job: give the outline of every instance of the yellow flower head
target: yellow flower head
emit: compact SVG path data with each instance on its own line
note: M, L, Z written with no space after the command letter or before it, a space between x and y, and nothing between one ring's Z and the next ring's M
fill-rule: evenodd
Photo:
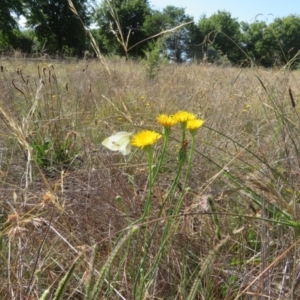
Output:
M188 119L186 128L192 131L199 129L204 123L204 121L200 119L196 119L192 120L189 120Z
M162 135L156 132L148 130L144 130L134 135L131 141L131 144L134 146L142 149L148 146L150 146L157 142L162 136Z
M171 127L175 125L178 121L174 118L171 116L169 116L165 114L162 114L157 117L157 119L158 123L163 126L166 127Z
M184 123L190 120L192 120L196 118L195 115L186 111L180 111L176 112L173 116L173 117L176 121L177 119L177 122Z

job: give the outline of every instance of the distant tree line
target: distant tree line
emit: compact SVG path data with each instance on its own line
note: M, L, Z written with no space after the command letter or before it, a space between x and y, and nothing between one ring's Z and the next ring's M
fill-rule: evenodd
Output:
M276 19L271 23L257 20L252 23L239 22L226 11L219 11L209 17L202 15L197 22L190 16L185 13L185 9L167 5L162 11L152 9L148 0L103 0L97 7L94 0L71 0L79 15L74 14L70 9L68 0L1 0L0 11L0 51L6 51L12 49L28 53L32 52L83 57L86 52L94 53L85 30L93 24L92 33L99 47L103 54L124 56L128 58L145 59L153 53L174 62L179 63L190 61L205 63L227 63L243 66L258 65L269 67L289 64L293 67L298 67L298 53L300 49L300 16L294 15ZM23 15L26 19L26 30L20 30L18 20ZM172 30L183 23L187 25ZM161 31L165 34L158 35Z

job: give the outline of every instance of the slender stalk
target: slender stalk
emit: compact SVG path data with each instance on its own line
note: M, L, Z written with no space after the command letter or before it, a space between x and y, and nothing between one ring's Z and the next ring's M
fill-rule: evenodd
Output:
M168 128L164 128L164 140L162 152L160 156L160 159L157 166L155 174L153 178L154 183L164 160L165 155L170 133L167 132Z
M191 148L190 151L188 161L187 171L186 171L184 184L183 189L184 190L186 186L188 178L191 168L192 164L192 160L194 152L195 144L195 136L192 136Z

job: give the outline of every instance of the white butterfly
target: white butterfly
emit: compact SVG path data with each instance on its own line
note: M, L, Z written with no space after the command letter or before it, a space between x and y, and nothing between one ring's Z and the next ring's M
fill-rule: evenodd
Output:
M109 149L113 151L119 151L121 154L126 155L130 153L131 149L131 137L133 133L127 132L117 132L117 133L105 139L102 143L102 145Z

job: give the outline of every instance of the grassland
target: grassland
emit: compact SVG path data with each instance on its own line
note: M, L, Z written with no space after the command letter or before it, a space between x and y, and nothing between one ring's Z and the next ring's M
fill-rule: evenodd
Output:
M1 177L0 200L0 299L268 299L299 299L300 267L299 262L300 212L299 207L300 157L299 92L300 75L298 71L227 68L204 65L162 65L151 79L144 64L112 58L107 61L107 69L98 61L36 61L0 58L0 122L1 130L0 149ZM112 152L101 145L103 139L118 131L138 132L142 129L162 130L155 120L159 114L172 114L179 110L186 110L205 120L205 125L197 132L190 169L184 163L177 183L181 132L179 127L172 128L164 159L149 193L149 171L145 152L136 148L127 156ZM163 147L159 141L154 148L152 165L157 166ZM191 151L191 138L187 136L187 152ZM145 215L145 204L148 199L149 205Z

